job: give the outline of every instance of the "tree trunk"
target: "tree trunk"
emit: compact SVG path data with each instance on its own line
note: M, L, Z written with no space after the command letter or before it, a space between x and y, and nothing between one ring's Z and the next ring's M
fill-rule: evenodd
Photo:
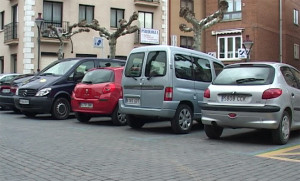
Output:
M115 37L111 37L109 40L110 52L110 58L115 58L116 49L117 39Z
M201 28L197 28L193 31L195 31L194 36L193 49L199 51L201 51L201 42L202 30Z

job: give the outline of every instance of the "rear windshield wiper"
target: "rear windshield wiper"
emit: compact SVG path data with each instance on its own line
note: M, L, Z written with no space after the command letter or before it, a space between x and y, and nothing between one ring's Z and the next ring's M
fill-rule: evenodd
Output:
M93 82L91 81L82 81L82 83L89 84L93 84Z
M240 79L236 80L236 83L240 84L243 83L248 82L261 81L265 79L253 78L243 78L245 79Z

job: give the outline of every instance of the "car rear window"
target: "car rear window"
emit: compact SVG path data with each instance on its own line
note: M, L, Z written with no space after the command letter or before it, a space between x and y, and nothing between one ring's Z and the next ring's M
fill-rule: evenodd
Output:
M105 69L97 69L99 70L95 70L88 72L87 72L82 81L82 83L93 84L97 84L101 83L112 82L114 79L114 75L113 71Z
M216 78L213 82L214 85L264 85L271 84L273 81L275 73L275 69L273 67L269 66L260 66L248 65L246 66L242 65L244 66L239 66L225 67L223 70Z

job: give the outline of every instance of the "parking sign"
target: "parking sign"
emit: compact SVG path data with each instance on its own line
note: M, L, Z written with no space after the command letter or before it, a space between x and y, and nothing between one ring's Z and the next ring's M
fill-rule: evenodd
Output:
M103 48L103 39L100 37L94 37L94 48Z

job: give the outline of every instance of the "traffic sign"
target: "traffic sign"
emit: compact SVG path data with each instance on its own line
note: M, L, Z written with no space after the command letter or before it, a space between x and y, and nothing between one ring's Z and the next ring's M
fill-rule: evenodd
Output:
M94 37L94 48L103 48L103 38L99 37Z

